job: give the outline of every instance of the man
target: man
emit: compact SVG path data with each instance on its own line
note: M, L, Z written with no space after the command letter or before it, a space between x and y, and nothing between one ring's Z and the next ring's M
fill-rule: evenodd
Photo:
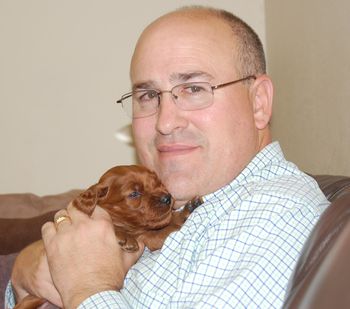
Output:
M70 207L57 215L68 214L72 220L65 220L56 227L53 223L46 223L42 229L48 262L43 256L39 265L30 267L30 262L20 256L13 271L12 282L18 298L22 298L28 292L44 297L66 308L150 308L198 308L281 307L289 279L304 242L320 214L328 203L315 182L284 159L278 143L272 143L269 125L272 107L273 88L271 80L265 73L265 62L261 42L251 28L230 13L205 8L193 7L179 10L163 16L148 26L139 39L131 63L132 93L122 97L123 108L132 108L134 138L140 161L158 174L177 201L176 208L195 195L203 195L204 202L190 217L181 230L170 235L160 251L152 252L143 248L135 254L127 254L118 247L108 215L98 207L91 218ZM7 296L11 301L11 286Z

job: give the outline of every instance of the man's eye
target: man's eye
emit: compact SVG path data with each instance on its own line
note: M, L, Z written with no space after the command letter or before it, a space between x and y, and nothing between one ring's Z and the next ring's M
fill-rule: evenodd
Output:
M135 191L131 192L128 196L128 198L135 199L139 198L141 195L141 193L137 191Z
M185 92L189 94L195 94L205 91L206 89L200 85L196 84L192 84L187 86L182 90Z
M146 91L140 92L137 98L138 101L140 102L144 102L151 101L158 98L158 95L157 91L153 90L148 90L150 91Z

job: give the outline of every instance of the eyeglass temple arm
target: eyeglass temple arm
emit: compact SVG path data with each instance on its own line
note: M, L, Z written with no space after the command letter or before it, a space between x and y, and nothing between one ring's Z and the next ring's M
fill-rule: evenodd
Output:
M257 77L255 75L252 75L245 77L237 80L221 84L214 86L212 86L212 88L213 90L223 87L233 84L244 81L250 79L254 79L254 81Z
M116 101L116 103L122 103L122 101L132 96L132 92L127 94L126 94L121 97L121 98Z

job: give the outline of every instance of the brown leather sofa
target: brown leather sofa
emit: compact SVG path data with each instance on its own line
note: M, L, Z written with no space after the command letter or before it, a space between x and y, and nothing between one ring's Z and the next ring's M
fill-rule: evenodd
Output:
M350 177L324 175L314 176L327 197L332 203L321 217L304 247L293 276L292 276L284 308L306 308L329 309L350 308L350 294L347 290L350 285ZM71 191L66 193L50 196L39 197L32 194L12 194L0 195L0 268L1 272L0 281L0 308L3 304L4 290L10 276L10 272L15 258L19 251L26 245L40 237L40 227L46 220L51 220L55 211L67 205L69 201L77 195L80 191Z
M331 204L321 217L304 246L304 247L291 280L285 303L283 308L332 309L350 308L350 194L350 177L334 176L323 175L321 176L314 176L326 196L331 202Z

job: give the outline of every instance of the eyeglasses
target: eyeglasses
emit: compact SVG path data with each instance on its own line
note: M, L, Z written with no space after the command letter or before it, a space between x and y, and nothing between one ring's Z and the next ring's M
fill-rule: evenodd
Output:
M141 118L151 116L157 113L161 100L161 95L164 93L170 93L175 104L182 110L191 111L203 109L210 106L213 102L213 91L217 89L251 79L256 79L256 76L252 75L237 80L213 86L207 82L193 82L180 84L175 86L170 90L166 90L162 91L154 89L144 89L136 90L125 94L115 103L121 103L124 110L130 118Z

